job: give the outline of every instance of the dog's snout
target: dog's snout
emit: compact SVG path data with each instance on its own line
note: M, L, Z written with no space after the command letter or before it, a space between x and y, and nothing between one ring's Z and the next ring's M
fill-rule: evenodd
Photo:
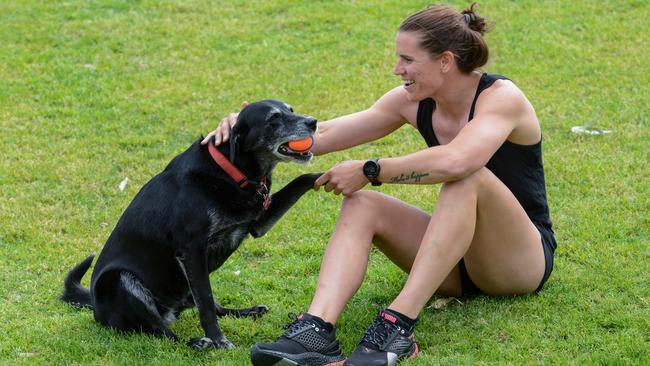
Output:
M317 120L316 118L312 117L307 117L305 121L306 125L311 128L316 128Z

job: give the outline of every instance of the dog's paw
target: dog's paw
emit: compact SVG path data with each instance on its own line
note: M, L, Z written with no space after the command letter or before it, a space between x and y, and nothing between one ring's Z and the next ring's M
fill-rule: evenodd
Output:
M195 350L203 350L207 348L213 347L221 349L231 349L235 347L225 336L220 339L215 341L207 337L195 338L192 339L187 343L189 347Z
M212 346L216 346L212 340L213 339L211 339L207 337L203 337L199 338L193 338L186 344L193 349L198 350L202 350Z
M309 184L313 185L316 180L322 175L325 173L321 172L319 173L307 173L300 176L299 178L302 179Z
M230 349L234 348L234 346L226 337L222 337L221 339L214 343L214 346L221 349Z

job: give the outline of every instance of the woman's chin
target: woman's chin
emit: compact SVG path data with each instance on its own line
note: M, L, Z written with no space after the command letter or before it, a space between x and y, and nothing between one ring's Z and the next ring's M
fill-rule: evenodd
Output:
M407 100L411 102L418 102L425 99L429 97L429 96L423 94L419 89L414 86L416 85L410 85L404 88L406 92Z
M411 102L418 102L424 99L426 99L426 97L412 92L408 92L407 90L407 100Z

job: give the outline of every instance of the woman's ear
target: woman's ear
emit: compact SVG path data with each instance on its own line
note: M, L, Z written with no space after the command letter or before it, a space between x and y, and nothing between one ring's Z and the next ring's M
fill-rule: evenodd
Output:
M440 56L439 59L440 65L440 69L442 73L446 73L451 70L451 68L454 62L455 62L455 58L452 52L448 51L444 51Z

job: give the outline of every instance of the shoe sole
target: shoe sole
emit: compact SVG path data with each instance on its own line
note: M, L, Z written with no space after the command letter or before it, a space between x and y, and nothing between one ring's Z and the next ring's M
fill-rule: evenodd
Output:
M416 358L419 353L419 347L417 343L414 343L415 347L414 351L406 358L410 360L411 360Z
M344 364L346 358L340 359L334 359L334 357L328 357L318 353L310 352L297 355L293 354L289 354L267 350L262 350L255 346L251 350L251 362L253 366L340 366Z
M398 364L403 361L408 360L412 360L416 358L419 353L419 347L417 343L414 343L413 351L406 355L404 355L400 357L395 357L395 358L391 360L389 358L388 362L388 366L393 366Z

